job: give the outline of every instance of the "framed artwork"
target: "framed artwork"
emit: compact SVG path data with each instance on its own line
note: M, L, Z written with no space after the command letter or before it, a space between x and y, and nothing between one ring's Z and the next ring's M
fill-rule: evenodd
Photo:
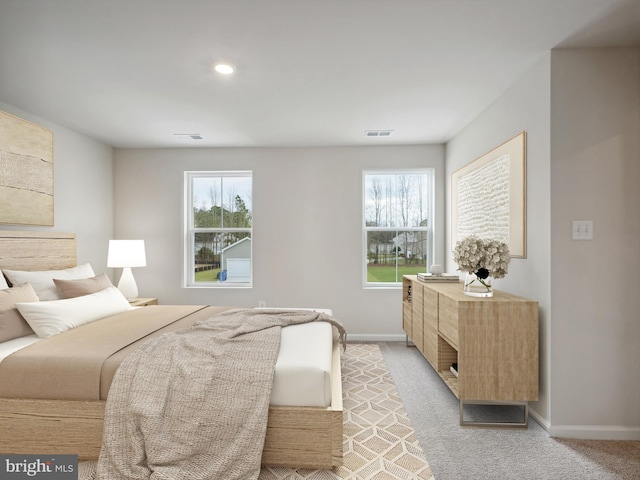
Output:
M452 244L469 235L475 235L481 238L489 238L501 241L508 245L512 257L526 258L526 133L524 131L451 174L451 212Z
M54 191L53 132L45 128L1 111L0 113L0 223L6 224L54 226Z

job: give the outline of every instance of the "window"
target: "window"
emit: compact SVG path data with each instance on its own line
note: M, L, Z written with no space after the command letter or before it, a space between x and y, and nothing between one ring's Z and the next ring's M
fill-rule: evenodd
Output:
M193 287L251 286L252 278L252 172L243 171L233 172L192 172L185 172L185 285Z
M433 259L433 169L421 170L377 171L364 171L363 178L364 281L365 286L387 286L400 284L404 275L425 272L428 260Z

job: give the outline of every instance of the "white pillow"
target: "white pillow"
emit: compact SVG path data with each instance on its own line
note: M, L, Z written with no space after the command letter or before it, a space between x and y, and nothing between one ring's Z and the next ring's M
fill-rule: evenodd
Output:
M71 280L84 279L94 277L95 274L90 264L86 263L75 267L60 270L32 271L2 270L12 285L19 285L23 283L30 283L41 301L57 300L61 298L53 279Z
M0 271L0 290L6 289L9 288L9 287L3 274Z
M16 307L37 335L41 338L45 338L105 317L133 309L128 301L116 287L111 287L99 292L70 299L57 300L42 302L16 303Z

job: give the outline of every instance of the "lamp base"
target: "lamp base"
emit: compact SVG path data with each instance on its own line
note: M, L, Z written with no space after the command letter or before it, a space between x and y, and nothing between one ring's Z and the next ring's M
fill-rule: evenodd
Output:
M130 267L124 267L117 287L121 292L127 299L127 300L132 301L138 297L138 288L134 278Z

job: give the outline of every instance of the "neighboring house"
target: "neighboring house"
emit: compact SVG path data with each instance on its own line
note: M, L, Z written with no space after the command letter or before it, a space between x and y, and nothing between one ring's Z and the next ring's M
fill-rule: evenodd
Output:
M404 232L391 239L395 249L398 248L401 255L406 257L407 259L412 258L415 256L422 256L422 246L424 243L425 233L421 232Z
M395 241L390 242L374 242L370 243L368 247L369 251L372 255L378 254L379 255L385 255L389 254L393 252L395 248Z
M221 265L223 269L227 271L226 280L232 282L251 282L251 239L247 237L236 242L222 249L221 256Z
M425 233L421 232L404 232L395 236L388 242L376 242L370 243L368 247L370 254L375 255L388 255L397 251L400 257L404 257L408 259L416 256L420 257L424 256L423 247L425 240Z

